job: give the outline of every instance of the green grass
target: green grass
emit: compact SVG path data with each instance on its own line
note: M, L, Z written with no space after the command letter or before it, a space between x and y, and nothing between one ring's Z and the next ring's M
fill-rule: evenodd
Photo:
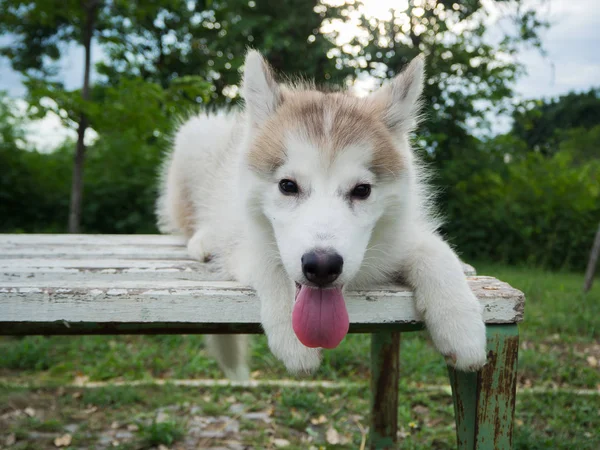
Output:
M228 409L234 401L243 404L246 411L273 410L271 424L239 417L241 441L256 448L270 448L274 437L289 440L289 449L306 449L308 441L326 448L358 448L368 412L369 340L368 335L350 335L337 350L326 352L321 370L310 378L366 382L364 389L344 389L336 391L273 389L238 390L227 388L187 389L170 386L111 387L94 389L65 390L57 387L83 376L100 381L160 378L222 378L219 368L203 349L202 336L182 336L114 336L5 338L0 340L0 380L5 380L5 388L0 387L0 418L5 405L22 410L29 405L51 413L33 417L22 417L0 427L14 433L21 441L13 448L45 448L26 438L31 432L51 434L61 432L68 423L80 423L77 446L90 448L113 422L139 424L134 439L117 442L117 448L148 448L161 444L177 448L189 431L190 405L196 405L204 416L234 416ZM600 361L600 279L587 295L581 293L583 278L580 274L555 272L485 263L474 263L480 275L494 275L526 293L525 321L520 327L519 381L521 385L595 389L600 385L600 368L593 365L594 358ZM403 437L402 449L451 448L454 442L453 415L450 397L446 394L415 390L415 384L447 384L446 370L441 357L432 347L425 332L403 333L401 363L403 385L399 421ZM516 449L600 449L598 395L578 395L566 392L541 394L524 391L519 395L515 435ZM290 378L281 364L268 351L265 338L257 335L253 340L252 372L257 379ZM153 422L157 410L168 405L179 405L177 412L165 424ZM337 446L327 445L325 437L329 426L336 428L345 443ZM18 383L55 386L54 390L18 389L13 386ZM327 418L327 423L310 423L321 415ZM84 417L89 408L98 408L91 417ZM0 431L0 447L4 441Z
M33 425L29 416L5 420L0 429L0 442L11 433L18 438L17 448L47 448L41 445L66 432L67 424L80 426L79 431L73 435L73 447L97 448L102 436L135 427L130 439L114 438L111 444L122 448L151 449L161 444L174 448L198 448L182 446L186 435L193 435L192 430L197 417L226 416L238 423L239 431L231 435L210 439L196 437L189 445L218 447L223 441L234 440L256 449L271 448L272 438L287 439L291 449L306 449L311 445L331 449L358 449L368 422L368 396L366 390L355 388L333 390L278 388L220 388L216 389L163 386L141 386L132 388L138 395L127 395L120 402L107 405L100 396L96 404L88 394L95 389L67 389L60 393L55 389L22 390L0 387L0 416L17 404L27 403L40 415L52 415L58 405L61 419L53 419L44 438L30 437L30 433L41 429L39 424ZM578 396L566 393L520 393L517 404L515 435L515 450L562 449L595 450L600 446L598 403L597 396ZM402 384L400 391L400 404L398 415L402 449L452 449L455 444L452 401L448 393L417 390ZM342 443L334 446L327 443L327 431L334 427ZM257 420L244 417L248 411L263 411L270 421ZM168 410L168 420L159 423L155 420L164 410ZM231 407L242 404L242 411L232 412Z
M586 294L582 293L583 281L583 274L564 272L551 272L538 269L523 268L485 263L474 264L479 275L492 275L525 292L526 296L525 321L520 328L522 337L526 340L537 340L541 336L546 339L556 334L560 336L560 341L566 344L581 342L599 341L600 335L600 278L596 280L592 290Z
M144 444L148 446L156 446L161 445L169 446L178 441L184 436L185 431L182 425L176 421L172 421L158 422L154 421L148 425L141 428L141 439Z

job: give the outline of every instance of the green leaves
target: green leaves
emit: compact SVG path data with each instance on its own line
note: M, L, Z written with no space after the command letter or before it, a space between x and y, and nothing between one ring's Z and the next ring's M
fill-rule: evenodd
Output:
M520 103L513 114L514 122L513 133L526 142L529 147L545 154L552 154L559 150L560 142L563 138L564 130L575 128L589 129L600 123L600 88L593 88L586 92L578 93L573 92L562 96L556 99L544 100L532 100ZM594 155L592 149L590 157Z
M561 145L562 150L549 157L537 152L527 151L526 144L510 135L502 136L481 144L481 149L468 160L464 159L450 163L440 175L439 182L445 188L444 197L447 215L445 231L459 251L468 259L484 259L514 263L529 263L552 268L583 268L600 218L600 159L581 161L572 143L582 139L581 130L572 134L575 141L565 140ZM599 128L591 129L586 139L599 145L598 136Z

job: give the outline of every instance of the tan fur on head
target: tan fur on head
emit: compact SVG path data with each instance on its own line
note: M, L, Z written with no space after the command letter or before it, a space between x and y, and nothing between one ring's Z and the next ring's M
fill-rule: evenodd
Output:
M394 144L398 138L404 137L413 129L418 117L419 99L422 90L424 58L420 56L412 61L406 69L389 83L367 98L358 98L344 92L328 93L318 91L311 87L296 86L290 87L277 85L267 64L257 52L250 52L247 58L247 66L244 77L245 95L251 97L246 99L250 115L258 113L258 118L251 119L259 130L248 155L249 165L260 174L268 176L284 163L286 158L285 137L290 131L302 134L321 151L329 155L330 162L343 150L353 145L364 144L372 148L372 170L379 178L397 175L403 166L403 156Z
M327 94L316 91L283 91L282 102L275 115L265 123L264 127L260 130L248 155L249 163L254 170L264 174L273 173L285 160L284 134L290 131L300 132L323 152L327 154L331 162L339 152L352 145L369 143L373 149L372 169L377 176L384 177L397 173L402 167L401 155L394 147L392 136L381 120L382 112L378 104L367 99L357 98L347 94L337 93Z

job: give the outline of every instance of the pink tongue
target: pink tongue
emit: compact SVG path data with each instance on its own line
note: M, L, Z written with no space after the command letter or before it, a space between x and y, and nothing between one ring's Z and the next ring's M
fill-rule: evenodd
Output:
M301 343L308 347L315 348L319 347L329 349L337 347L348 332L349 326L349 317L342 294L340 289L318 289L302 286L297 296L292 315L292 322L294 331Z

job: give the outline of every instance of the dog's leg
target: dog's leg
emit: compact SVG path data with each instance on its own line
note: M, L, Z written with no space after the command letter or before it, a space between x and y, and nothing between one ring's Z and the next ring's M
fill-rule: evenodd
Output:
M194 259L204 262L210 261L210 253L207 249L206 236L206 232L203 228L199 228L189 240L187 244L187 249L190 256Z
M295 335L292 325L292 312L295 295L295 286L286 275L283 268L278 267L259 277L262 281L254 285L261 302L261 321L271 350L275 356L283 362L288 370L293 373L312 372L320 366L320 349L309 348L303 345Z
M483 308L468 286L459 259L447 244L438 236L432 233L425 233L415 243L407 254L403 271L407 281L415 290L416 309L422 314L429 332L435 345L450 364L460 370L477 370L486 363L486 331L482 316Z
M246 381L250 379L250 374L248 364L248 352L249 340L247 335L205 335L206 346L210 354L216 359L227 378L233 381Z

